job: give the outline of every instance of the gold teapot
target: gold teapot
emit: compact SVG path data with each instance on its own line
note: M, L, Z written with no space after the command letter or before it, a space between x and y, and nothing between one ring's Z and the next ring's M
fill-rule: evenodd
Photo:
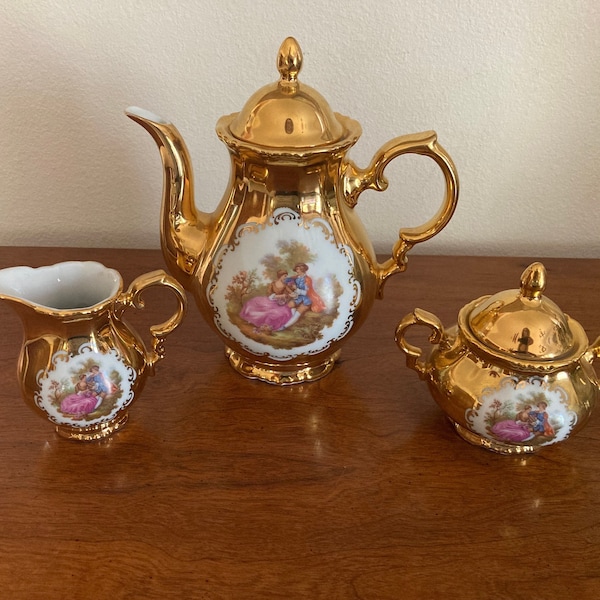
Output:
M278 55L279 81L265 86L252 95L240 112L221 117L216 126L217 135L227 145L231 160L231 178L221 201L214 213L198 212L194 202L192 167L188 151L179 131L169 122L134 106L125 113L149 132L159 148L164 168L161 239L164 258L171 273L192 293L203 316L224 341L231 365L244 376L282 385L319 379L331 370L345 339L363 323L375 298L381 297L385 279L406 268L407 252L417 243L430 239L446 226L455 209L458 195L458 178L450 156L438 145L434 131L394 138L380 149L365 170L357 167L346 155L362 133L358 122L334 112L319 92L299 81L303 53L294 38L284 40ZM388 186L383 171L393 158L411 153L430 157L439 165L445 179L445 194L438 212L422 226L401 229L391 257L381 264L354 209L360 194L367 189L382 191Z
M396 331L397 345L406 354L407 364L426 381L434 398L462 437L467 441L493 451L506 454L534 452L545 446L561 442L579 431L586 423L599 396L599 383L592 364L600 351L600 336L591 346L583 328L579 323L561 311L555 303L543 295L546 283L546 272L543 264L535 262L522 273L520 289L512 289L474 300L460 310L457 324L446 329L435 315L418 308L401 320ZM433 346L425 359L421 349L406 340L407 331L416 324L432 329L429 339Z

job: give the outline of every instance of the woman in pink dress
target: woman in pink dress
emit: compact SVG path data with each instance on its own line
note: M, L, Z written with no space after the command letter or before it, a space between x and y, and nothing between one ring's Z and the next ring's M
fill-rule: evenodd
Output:
M526 405L516 416L514 420L508 419L496 422L491 429L492 433L500 440L515 442L522 442L534 436L530 426L530 420L531 405Z
M287 304L292 296L292 290L286 283L287 271L281 270L277 272L277 279L269 285L266 296L259 296L251 298L244 304L240 314L241 318L255 326L256 329L268 333L282 329L292 315L292 310Z
M75 386L75 393L66 396L61 402L60 409L62 413L72 415L79 417L93 412L99 404L101 400L89 388L87 381L87 376L83 373Z

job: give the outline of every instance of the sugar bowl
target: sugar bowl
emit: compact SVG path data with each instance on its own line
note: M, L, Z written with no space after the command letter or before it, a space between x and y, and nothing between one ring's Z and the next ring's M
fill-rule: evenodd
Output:
M534 262L523 272L520 287L479 298L464 306L459 312L457 324L446 329L434 314L418 308L401 320L396 329L396 343L406 355L407 365L426 381L434 398L462 438L471 443L502 454L533 453L543 447L563 441L581 430L587 421L600 393L599 382L592 364L600 351L600 337L590 344L582 325L567 315L551 300L544 296L547 273L542 263ZM433 346L425 357L422 349L406 341L407 331L417 324L431 329L429 340Z

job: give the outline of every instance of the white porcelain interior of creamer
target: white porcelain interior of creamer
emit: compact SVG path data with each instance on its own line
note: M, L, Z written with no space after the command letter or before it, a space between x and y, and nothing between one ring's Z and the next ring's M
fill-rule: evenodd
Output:
M25 301L35 305L55 310L72 310L90 308L112 297L121 289L122 281L120 273L97 262L87 261L70 261L37 268L22 266L0 270L0 294Z

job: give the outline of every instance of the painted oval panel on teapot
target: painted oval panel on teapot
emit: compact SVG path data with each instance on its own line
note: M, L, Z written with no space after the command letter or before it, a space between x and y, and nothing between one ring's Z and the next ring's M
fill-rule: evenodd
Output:
M216 273L207 289L208 300L214 311L215 324L223 334L249 351L279 361L284 361L325 351L334 341L342 339L353 325L353 314L361 299L361 287L354 274L353 254L350 249L336 242L331 225L322 218L306 219L293 210L285 208L275 210L266 223L245 223L237 229L233 243L223 248L216 260Z

